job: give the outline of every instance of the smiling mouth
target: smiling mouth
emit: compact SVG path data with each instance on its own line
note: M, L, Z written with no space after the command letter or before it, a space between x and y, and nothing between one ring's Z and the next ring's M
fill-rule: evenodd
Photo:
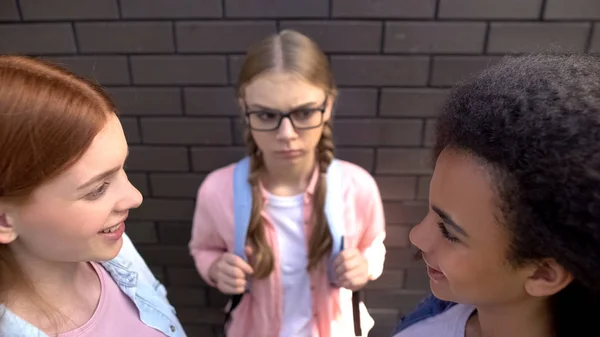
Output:
M107 234L108 233L112 233L119 229L123 222L121 222L116 225L105 229L101 231L99 232Z

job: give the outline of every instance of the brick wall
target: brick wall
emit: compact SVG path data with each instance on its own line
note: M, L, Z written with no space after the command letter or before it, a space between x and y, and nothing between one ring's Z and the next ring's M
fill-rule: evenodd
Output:
M227 299L204 285L193 268L187 249L195 192L207 172L241 157L243 149L232 86L246 46L281 28L293 28L310 35L329 54L341 93L335 129L339 157L355 162L375 175L383 196L388 224L388 256L384 276L368 286L366 301L378 324L371 336L388 336L399 314L411 308L429 286L421 266L411 261L406 233L425 213L430 168L428 160L436 111L449 86L465 76L480 71L506 53L551 49L600 52L600 39L600 2L596 0L395 0L107 0L0 0L0 53L15 52L43 56L59 62L107 87L119 106L131 149L128 169L132 181L146 197L144 205L133 213L127 230L157 275L167 284L169 296L190 336L211 336L221 321L220 309Z

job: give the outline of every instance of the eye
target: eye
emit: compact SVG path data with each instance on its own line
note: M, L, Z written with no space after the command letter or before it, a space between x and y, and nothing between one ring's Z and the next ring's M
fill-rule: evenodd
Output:
M449 232L443 222L437 222L437 224L442 235L445 239L449 241L454 243L459 242L459 239L451 234Z
M86 199L91 200L96 200L100 198L100 197L104 195L107 189L110 184L109 182L104 182L102 185L87 195L86 194Z
M257 115L255 116L262 120L271 120L276 118L277 116L277 114L272 112L264 111L259 111L261 112L256 112L253 114Z
M302 110L297 110L293 112L294 118L300 120L305 119L309 119L313 114L317 112L317 109L300 109Z

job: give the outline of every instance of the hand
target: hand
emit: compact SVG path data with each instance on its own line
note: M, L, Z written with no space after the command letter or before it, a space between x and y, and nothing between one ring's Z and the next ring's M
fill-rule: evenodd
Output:
M365 286L369 279L368 270L368 262L358 249L351 249L343 250L334 261L335 270L337 278L338 284L342 287L355 291L360 289Z
M247 275L251 275L253 271L252 267L240 257L231 253L224 253L218 260L214 262L210 269L209 273L211 278L214 282L219 290L223 293L231 295L236 294L240 294L244 292L246 287L246 282ZM249 247L246 247L246 254L249 258L253 250Z

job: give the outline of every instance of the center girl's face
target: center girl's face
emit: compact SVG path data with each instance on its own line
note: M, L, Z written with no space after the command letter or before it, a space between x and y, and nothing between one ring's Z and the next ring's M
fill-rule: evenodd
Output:
M104 261L114 258L118 253L122 245L123 222L127 217L129 209L138 207L142 201L141 193L130 184L123 168L128 152L128 148L120 121L113 113L105 126L95 138L83 155L75 164L55 178L36 189L27 204L6 207L5 220L15 233L13 242L5 242L18 254L26 254L35 258L58 262Z
M492 305L523 300L532 289L529 285L535 285L534 279L535 269L530 267L518 268L511 265L507 259L510 237L507 229L498 220L502 218L491 175L483 165L464 152L446 149L438 157L430 186L430 203L429 212L422 222L413 228L410 234L410 241L423 252L423 257L427 265L432 292L439 298L456 302L477 305Z
M329 97L324 89L307 82L292 74L284 72L268 72L257 77L245 87L244 96L240 101L243 111L248 114L246 118L247 127L251 128L251 134L266 161L280 167L292 165L301 165L312 159L323 131L323 124L331 118L331 110L333 97ZM281 113L290 113L290 118L284 118L276 129Z

